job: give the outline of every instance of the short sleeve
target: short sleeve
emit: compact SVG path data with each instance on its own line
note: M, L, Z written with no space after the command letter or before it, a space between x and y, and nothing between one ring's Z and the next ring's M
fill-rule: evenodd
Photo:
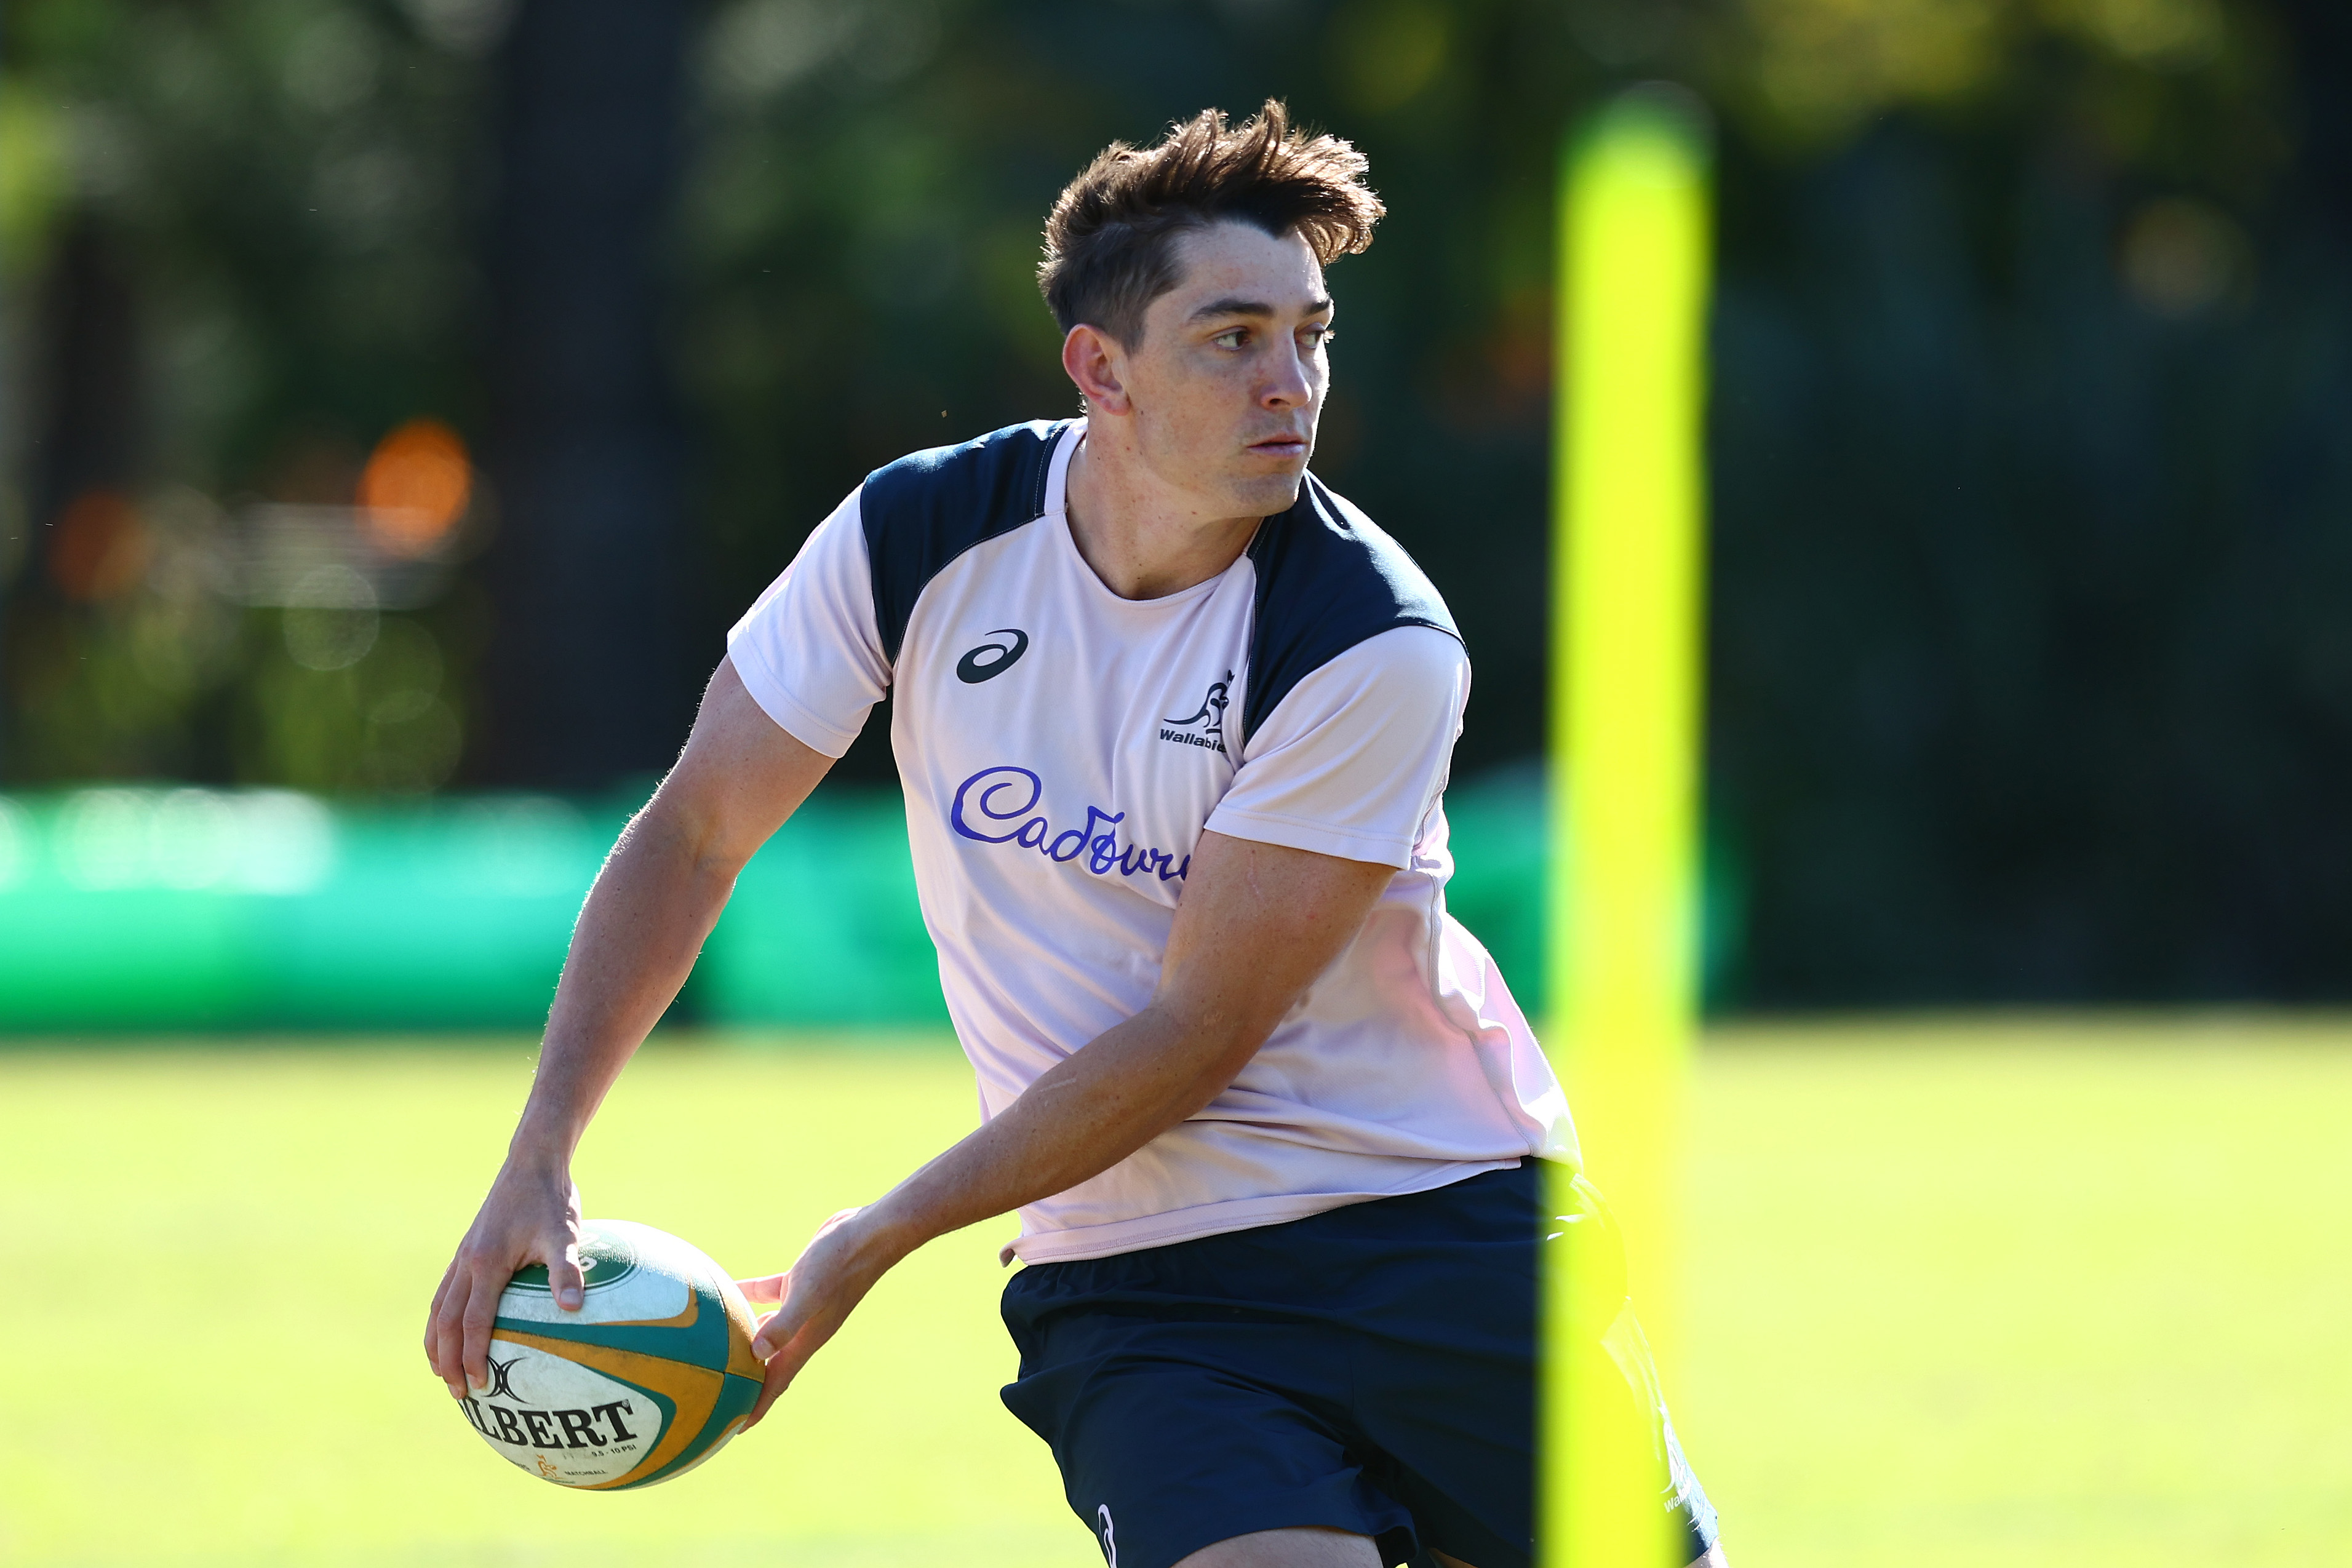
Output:
M1223 834L1402 869L1410 864L1420 827L1444 787L1468 693L1469 663L1458 640L1435 629L1407 625L1366 640L1301 678L1250 737L1232 785L1204 826Z
M888 685L889 666L881 651L858 492L853 492L811 535L795 559L733 627L728 636L729 656L746 688L766 714L793 737L825 756L838 758L846 752Z

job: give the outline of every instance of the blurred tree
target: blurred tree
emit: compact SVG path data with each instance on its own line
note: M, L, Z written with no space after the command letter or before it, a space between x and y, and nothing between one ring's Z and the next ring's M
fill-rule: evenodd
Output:
M2330 0L2278 0L2280 19L2289 46L2285 51L2301 88L2295 100L2301 132L2301 165L2315 204L2324 205L2339 229L2352 221L2352 94L2346 89L2352 84L2352 9Z
M661 263L676 185L688 10L682 0L528 0L509 33L501 64L499 196L492 234L496 289L497 466L504 526L491 561L500 615L494 650L497 706L486 737L488 770L501 780L583 789L663 768L675 756L691 714L696 674L683 656L684 569L692 557L684 507L684 451L662 344L667 281Z
M0 97L0 255L15 315L12 409L29 377L48 386L10 469L33 527L5 625L11 779L168 769L373 789L446 778L462 719L476 769L567 783L659 765L727 625L866 471L907 451L1072 407L1031 276L1044 207L1085 157L1212 103L1243 113L1269 93L1362 144L1393 213L1373 249L1334 268L1342 329L1318 469L1414 549L1460 614L1479 671L1459 774L1531 756L1539 745L1550 178L1560 127L1614 84L1664 74L1698 85L1721 114L1711 741L1715 813L1750 892L1745 994L1767 1005L2067 997L2342 997L2352 984L2352 824L2333 800L2352 719L2352 478L2340 434L2352 413L2352 151L2346 10L2333 0L724 0L696 7L534 5L513 29L499 0L33 0L9 10ZM383 434L423 413L495 442L500 561L429 611L221 611L200 589L205 539L259 501L348 503L361 459ZM67 328L71 235L119 270L134 392L75 401L57 389L102 381L104 332ZM502 603L499 707L487 726L474 691L488 584ZM842 774L887 776L878 723ZM70 368L41 372L31 344L70 340Z
M88 213L78 214L61 235L40 287L42 308L32 355L37 402L26 409L34 462L27 476L32 509L44 519L58 517L84 491L124 489L138 476L139 418L142 407L136 293L117 236Z
M2350 983L2352 827L2333 800L2352 717L2352 651L2338 608L2352 591L2352 483L2335 435L2352 406L2344 242L2320 221L2319 139L2301 138L2277 12L2180 0L1939 8L2007 32L1956 72L1900 82L1816 64L1797 113L1765 68L1733 103L1717 349L1715 762L1721 808L1745 838L1752 892L1748 994L1772 1002L2342 996ZM1786 0L1778 17L1828 16L1839 7Z
M1462 770L1530 753L1538 746L1549 172L1562 120L1610 83L1663 71L1698 82L1723 110L1724 219L1716 432L1715 796L1753 893L1747 994L1767 1004L2077 996L2338 995L2352 984L2343 823L2326 798L2348 716L2336 649L2346 479L2313 438L2345 414L2339 261L2314 227L2325 136L2292 90L2284 13L2248 0L1761 0L1053 5L828 6L818 0L739 0L714 12L701 78L701 149L688 204L685 373L707 432L719 622L740 607L863 470L909 448L1067 406L1029 281L1037 215L1066 173L1112 133L1138 141L1207 101L1243 110L1268 91L1360 141L1394 211L1375 249L1334 272L1344 319L1320 469L1409 543L1462 614L1480 670ZM887 759L867 745L847 765L876 778Z
M480 426L471 334L479 316L470 231L478 201L479 57L501 21L495 0L29 0L6 10L0 62L0 277L10 322L7 517L23 518L22 547L0 562L0 675L6 695L0 768L11 782L142 774L281 781L341 789L413 788L447 777L478 636L479 601L463 593L411 619L435 647L433 691L397 685L391 713L425 702L423 727L348 711L343 682L294 658L278 610L245 608L229 580L244 517L261 502L349 506L361 459L382 434L420 413ZM76 573L103 517L121 572ZM325 713L361 740L349 747L297 744Z

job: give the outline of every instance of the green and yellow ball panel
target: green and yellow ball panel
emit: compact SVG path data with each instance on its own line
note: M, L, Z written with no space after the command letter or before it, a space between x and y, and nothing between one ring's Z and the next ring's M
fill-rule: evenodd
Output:
M554 1304L543 1267L522 1270L500 1296L489 1354L490 1386L461 1399L468 1419L488 1445L517 1467L558 1484L590 1490L625 1490L672 1479L717 1452L740 1428L757 1397L765 1370L750 1348L755 1325L749 1305L726 1272L698 1249L660 1230L631 1222L603 1219L583 1226L581 1250L586 1298L580 1312L564 1312Z

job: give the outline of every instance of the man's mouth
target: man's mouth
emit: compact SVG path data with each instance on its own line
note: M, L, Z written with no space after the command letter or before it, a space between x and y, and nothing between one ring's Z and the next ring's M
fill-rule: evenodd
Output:
M1299 434L1282 434L1259 440L1249 444L1246 449L1254 453L1273 457L1286 458L1305 455L1308 448L1307 436Z

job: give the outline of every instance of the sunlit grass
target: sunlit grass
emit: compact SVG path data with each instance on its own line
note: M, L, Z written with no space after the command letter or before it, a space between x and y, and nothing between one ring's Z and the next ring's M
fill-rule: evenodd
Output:
M2340 1208L2352 1186L2352 1029L2296 1025L2020 1025L1737 1030L1699 1059L1690 1301L1675 1408L1741 1568L1861 1568L1864 1564L2263 1564L2352 1559L2352 1364L2340 1333L2352 1269ZM530 1069L524 1044L0 1053L0 1232L9 1242L0 1341L0 1562L34 1568L272 1564L991 1565L1083 1568L1101 1555L1062 1503L1048 1454L995 1400L1014 1360L993 1312L1003 1222L936 1244L885 1282L770 1424L687 1479L640 1493L583 1497L530 1481L484 1449L424 1369L417 1343L425 1296L498 1157ZM779 1267L825 1213L871 1194L973 1122L969 1072L947 1048L835 1041L791 1048L656 1046L623 1082L581 1162L589 1208L671 1228L745 1272Z
M1698 1072L1690 1305L1677 1416L1724 1517L1738 1568L2279 1565L2352 1562L2352 1362L2343 1328L2351 1294L2352 1025L2341 1020L1956 1021L1759 1029L1717 1034Z
M642 1492L586 1497L530 1480L488 1452L425 1369L418 1342L429 1293L500 1155L530 1067L525 1045L492 1050L340 1050L0 1059L0 1224L18 1263L0 1316L13 1364L0 1434L0 1561L15 1564L618 1563L1088 1564L1100 1557L1061 1502L1050 1456L996 1401L1015 1359L992 1309L1002 1223L938 1243L887 1279L763 1427L688 1478ZM589 1212L644 1219L682 1234L743 1274L781 1269L826 1214L870 1195L972 1124L976 1101L961 1057L933 1047L785 1053L657 1047L636 1065L593 1132L578 1171Z

